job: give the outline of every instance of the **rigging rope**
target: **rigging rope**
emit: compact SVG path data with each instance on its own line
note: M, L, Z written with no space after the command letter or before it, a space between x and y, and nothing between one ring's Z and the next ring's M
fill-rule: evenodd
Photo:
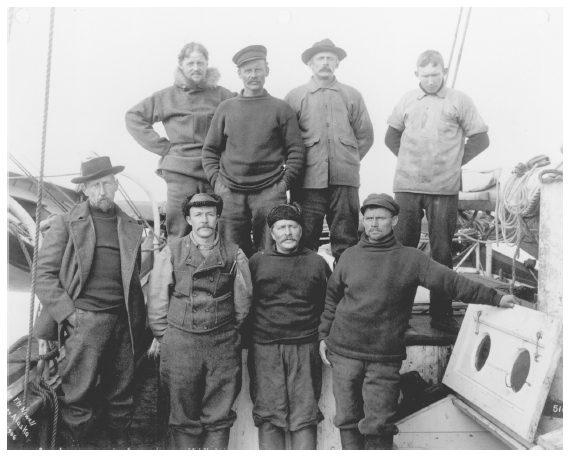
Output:
M462 55L463 48L465 41L467 31L470 17L471 11L472 8L470 7L467 13L465 29L463 34L461 46L459 50L456 67L451 87L453 88L454 87L458 71Z
M18 167L23 172L25 176L37 185L38 185L38 181L36 177L32 176L30 172L15 158L12 154L8 153L9 157ZM53 201L64 213L68 211L68 208L67 208L55 198L47 188L44 188L44 191ZM62 191L58 186L54 185L54 188L66 198L73 206L76 202L70 198L67 194ZM18 176L13 177L9 177L8 179L21 179L24 177Z
M446 68L450 69L451 68L456 42L461 20L463 9L461 6L458 19L456 29L452 46L450 56L448 63L448 67Z
M36 221L36 230L34 244L34 251L31 275L31 293L29 319L29 324L28 341L26 355L26 362L24 380L24 387L23 402L25 407L27 407L27 400L31 355L33 324L35 297L35 292L37 273L37 262L39 247L40 225L40 220L42 207L43 185L43 180L45 159L46 139L50 89L51 67L55 8L51 6L50 13L50 19L46 81L44 105L44 111L42 131L42 140L41 155L40 174L37 192Z

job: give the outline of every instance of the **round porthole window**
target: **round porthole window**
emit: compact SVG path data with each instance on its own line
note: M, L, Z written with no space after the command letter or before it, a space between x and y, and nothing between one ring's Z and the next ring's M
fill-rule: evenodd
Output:
M523 350L519 350L514 362L510 377L510 385L514 392L519 392L526 382L530 369L531 359L529 351L525 349L521 349Z
M485 334L485 335L479 344L475 356L475 367L477 371L481 370L485 364L488 358L490 352L491 346L491 339L489 334Z

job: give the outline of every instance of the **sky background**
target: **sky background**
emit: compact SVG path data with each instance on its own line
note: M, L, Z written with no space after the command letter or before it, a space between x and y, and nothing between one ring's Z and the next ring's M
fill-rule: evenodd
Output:
M147 96L172 84L179 49L190 40L204 43L210 54L210 65L221 71L220 85L237 92L242 88L232 56L245 45L261 44L267 47L270 72L265 87L271 95L282 99L289 90L307 82L312 72L301 61L301 53L314 43L328 37L349 54L335 73L340 82L353 86L362 93L375 129L375 143L361 164L360 200L373 192L391 192L396 159L384 144L387 118L403 94L416 88L415 63L419 54L428 49L439 50L448 62L460 8L56 8L45 169L45 175L76 173L80 167L80 152L90 150L110 156L114 165L126 165L126 171L141 178L159 202L166 198L166 183L154 173L159 157L141 148L126 131L124 113ZM545 153L555 165L562 160L562 8L473 8L455 88L469 94L489 127L491 147L469 164L469 168L483 170L502 168L503 182L516 164ZM35 175L39 173L49 26L49 8L16 9L7 48L7 149ZM26 334L26 314L9 312L10 340ZM143 191L124 177L120 181L134 200L147 200ZM29 295L10 293L10 310L29 304ZM72 187L69 176L49 180ZM448 86L452 79L462 34L461 30ZM9 170L19 170L6 158ZM155 130L165 133L159 123Z

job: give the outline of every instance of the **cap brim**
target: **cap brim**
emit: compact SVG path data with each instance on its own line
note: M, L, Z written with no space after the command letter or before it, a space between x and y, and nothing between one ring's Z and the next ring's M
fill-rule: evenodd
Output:
M109 169L105 169L90 175L76 177L71 179L71 182L75 184L79 184L105 176L111 174L117 174L123 171L126 168L123 166L116 166Z

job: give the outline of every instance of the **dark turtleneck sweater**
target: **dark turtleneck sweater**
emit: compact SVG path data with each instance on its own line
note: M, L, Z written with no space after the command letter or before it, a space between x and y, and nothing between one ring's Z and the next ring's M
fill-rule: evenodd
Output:
M320 316L323 311L327 282L331 272L325 260L313 251L303 248L289 254L278 253L275 246L255 254L249 261L253 287L253 300L250 314L253 342L260 344L300 344L318 340L318 329Z
M288 187L300 176L305 164L305 149L295 114L290 106L284 101L271 96L264 90L262 96L244 97L243 93L234 98L223 101L215 111L202 152L202 164L209 181L214 184L218 178L228 188L239 191L252 192L267 188L282 180L286 182Z
M417 287L421 285L431 290L446 294L451 298L468 303L499 305L500 295L494 290L467 279L448 268L432 260L418 249L403 246L392 233L376 243L371 243L365 233L357 245L349 248L343 253L328 283L325 307L319 328L319 340L325 339L328 348L342 356L366 361L385 362L404 360L406 356L404 336L415 298Z
M75 302L75 308L96 312L119 312L126 311L122 281L120 252L118 234L117 218L114 207L105 212L94 206L89 206L95 231L96 244L91 268L87 280Z

